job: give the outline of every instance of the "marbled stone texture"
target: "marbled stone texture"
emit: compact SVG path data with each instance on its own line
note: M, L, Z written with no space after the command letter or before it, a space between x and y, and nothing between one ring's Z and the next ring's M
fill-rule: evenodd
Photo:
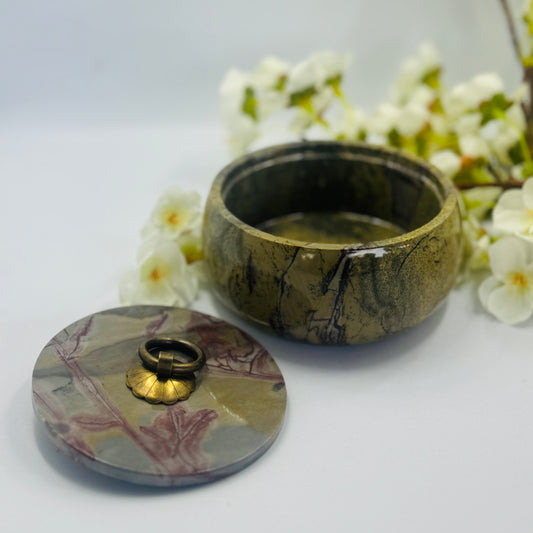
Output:
M287 338L321 344L348 344L370 342L389 336L424 320L445 297L453 285L462 253L460 213L453 185L425 162L394 150L362 144L346 144L338 142L305 142L270 148L245 156L223 169L214 182L207 203L204 224L205 256L213 287L223 302L239 313ZM376 217L405 229L404 235L373 242L331 244L299 241L275 236L256 229L265 221L293 213L345 211Z
M87 467L109 476L136 483L163 486L178 486L209 482L242 469L261 455L276 438L284 416L286 401L284 381L278 366L264 348L242 331L221 320L189 310L168 307L135 306L115 309L89 316L72 324L53 338L41 352L33 371L33 403L36 414L48 434L61 451ZM139 362L137 350L140 343L156 335L177 336L197 344L206 354L206 364L197 374L197 389L188 400L171 405L154 405L135 397L125 383L126 371Z

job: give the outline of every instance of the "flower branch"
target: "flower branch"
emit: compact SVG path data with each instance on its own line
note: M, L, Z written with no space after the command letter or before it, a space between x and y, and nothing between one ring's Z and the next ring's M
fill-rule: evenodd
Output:
M221 113L232 156L248 151L262 135L290 119L288 129L299 139L319 136L349 142L363 141L388 145L410 152L429 161L455 184L462 207L465 250L461 280L473 279L472 274L485 272L486 278L478 290L483 307L503 322L512 323L527 320L533 313L533 100L533 0L529 0L523 18L524 45L507 0L500 0L511 38L513 48L523 70L523 84L513 93L506 92L503 81L496 72L483 73L451 88L446 87L443 76L444 68L438 52L431 44L423 44L415 55L402 64L389 100L367 114L349 101L342 87L349 60L349 56L330 52L319 52L294 65L275 57L268 56L249 72L230 69L220 87ZM199 196L173 189L162 195L144 231L137 268L124 275L121 285L122 303L157 303L171 305L186 305L194 298L202 275Z

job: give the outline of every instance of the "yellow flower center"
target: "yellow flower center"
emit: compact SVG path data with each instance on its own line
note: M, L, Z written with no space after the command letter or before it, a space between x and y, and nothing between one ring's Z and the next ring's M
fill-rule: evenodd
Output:
M149 279L154 282L156 283L160 281L164 276L164 274L159 268L155 267L151 272L149 275Z
M516 272L512 275L511 282L511 283L519 288L524 289L529 286L528 285L528 280L526 276L522 273L520 272Z
M180 217L175 211L171 211L166 217L166 222L167 222L171 225L175 226L179 225L180 221Z

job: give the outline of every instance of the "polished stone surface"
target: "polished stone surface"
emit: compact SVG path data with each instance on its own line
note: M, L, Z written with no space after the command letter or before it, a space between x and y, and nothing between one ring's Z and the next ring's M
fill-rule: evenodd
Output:
M76 461L103 474L135 483L162 486L184 486L212 481L240 470L259 457L272 443L278 434L284 416L286 401L285 384L278 366L265 349L245 333L224 321L198 312L170 307L136 306L113 309L89 316L74 323L56 335L41 352L33 371L33 401L35 413L58 448ZM207 363L197 374L197 389L188 400L169 406L151 404L134 396L125 384L126 371L139 361L137 349L141 342L156 335L180 337L198 345L206 353Z
M462 253L460 212L453 184L424 161L395 150L363 144L310 141L277 146L246 155L224 168L214 182L207 202L204 225L204 252L213 289L225 304L238 313L286 338L318 344L358 344L382 339L417 324L429 316L453 286ZM309 221L312 241L273 235L270 226L302 218ZM404 230L403 234L361 242L361 217ZM349 232L338 223L331 228L332 213L342 214L344 226L349 219L358 220L348 241L340 242Z

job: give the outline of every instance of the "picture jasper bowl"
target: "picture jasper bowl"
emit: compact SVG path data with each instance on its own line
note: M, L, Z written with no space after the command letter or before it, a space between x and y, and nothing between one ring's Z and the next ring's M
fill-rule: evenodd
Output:
M206 206L203 235L205 258L212 287L225 304L242 315L286 338L320 344L338 345L370 342L389 336L423 321L446 296L454 283L461 255L461 219L454 186L434 168L423 161L395 150L363 144L335 142L301 142L264 149L237 159L221 171L214 181Z

